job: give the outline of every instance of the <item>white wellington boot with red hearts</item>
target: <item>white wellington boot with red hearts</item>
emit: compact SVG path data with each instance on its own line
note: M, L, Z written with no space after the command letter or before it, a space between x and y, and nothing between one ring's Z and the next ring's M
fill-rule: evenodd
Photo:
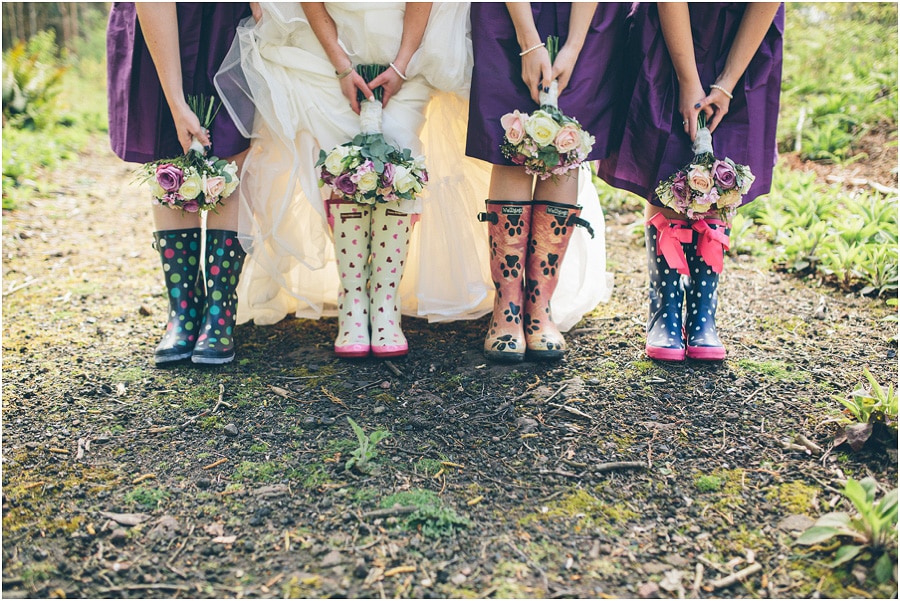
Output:
M401 329L401 320L399 288L407 256L411 233L416 216L400 212L383 204L376 204L372 209L371 259L370 265L369 292L371 335L371 346L373 355L384 358L402 356L408 354L408 343Z
M368 356L371 348L369 330L369 299L367 289L369 274L369 264L371 219L372 211L370 207L352 203L336 203L332 200L329 204L329 220L332 225L336 257L341 285L339 294L338 334L334 344L335 354L340 357L355 358Z

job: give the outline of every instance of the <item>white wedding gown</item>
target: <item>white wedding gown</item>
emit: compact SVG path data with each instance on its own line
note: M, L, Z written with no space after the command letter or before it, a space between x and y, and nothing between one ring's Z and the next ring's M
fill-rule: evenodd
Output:
M274 324L289 315L314 319L337 314L338 276L325 210L329 187L319 187L315 164L321 148L328 151L359 134L359 120L342 94L333 67L297 3L262 3L263 16L258 24L248 18L238 29L234 44L215 80L227 110L252 143L241 175L239 233L248 255L238 289L238 324L252 320L259 325ZM487 197L491 165L465 156L467 102L472 60L467 3L434 3L422 43L407 68L407 80L383 110L383 132L388 142L425 156L430 179L422 196L398 208L422 215L412 234L409 257L400 287L402 314L440 321L477 318L491 311L493 300L486 225L475 220ZM606 272L603 214L587 167L583 167L578 201L596 233L592 240L583 228L575 229L552 303L554 320L566 331L611 294L612 276ZM397 54L402 32L404 3L340 3L326 3L330 17L335 21L340 42L354 64L389 64Z

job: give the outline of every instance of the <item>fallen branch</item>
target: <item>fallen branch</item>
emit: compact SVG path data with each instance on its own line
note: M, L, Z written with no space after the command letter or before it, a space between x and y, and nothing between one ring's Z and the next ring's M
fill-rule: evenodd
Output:
M220 382L219 385L219 396L217 402L211 412L212 413L216 412L220 405L224 405L229 408L232 408L232 406L223 400L224 398L225 389L224 384Z
M558 395L569 386L569 383L565 383L557 389L553 394L543 402L548 403L554 398Z
M42 280L44 278L36 278L25 282L2 293L3 298L4 297L29 286Z
M823 451L823 449L808 439L803 435L798 433L795 437L795 441L810 451L815 454L821 454Z
M547 403L549 404L567 411L568 412L590 420L594 421L595 418L575 408L564 405L560 405L555 403Z
M127 591L154 590L174 590L187 592L192 590L194 588L186 585L164 584L135 584L133 585L125 585L117 587L101 588L97 589L98 592L109 593Z
M398 516L411 514L417 511L419 509L414 506L404 506L396 505L393 507L384 509L374 510L362 513L358 516L360 520L378 518Z
M762 564L754 563L746 568L728 576L710 582L706 589L709 590L715 590L728 587L758 572L763 568Z
M399 377L403 377L403 374L391 361L387 360L383 363L395 376Z
M590 468L589 471L594 472L605 472L620 469L640 469L648 467L642 462L624 461L622 462L612 462L597 464Z
M227 462L229 460L226 458L221 458L212 463L202 467L203 470L208 470L214 468Z

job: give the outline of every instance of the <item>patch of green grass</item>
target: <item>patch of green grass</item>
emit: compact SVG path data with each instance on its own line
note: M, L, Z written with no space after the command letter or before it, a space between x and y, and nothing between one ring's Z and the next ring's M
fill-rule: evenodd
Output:
M442 469L441 461L428 458L422 458L416 462L414 469L416 473L421 473L427 476L432 476Z
M766 494L766 499L779 505L787 512L793 514L804 514L816 509L813 504L813 500L815 499L818 492L817 488L810 486L799 480L774 485Z
M638 517L638 514L623 504L612 504L606 503L594 497L582 489L578 489L561 499L552 501L539 512L529 514L518 521L520 525L525 526L534 522L564 519L576 521L572 531L578 533L588 530L598 529L609 532L615 532L614 525L618 525Z
M261 462L243 461L235 469L232 475L231 479L236 482L270 482L276 480L280 470L275 462Z
M777 381L794 381L806 379L801 372L792 371L783 362L777 361L773 361L761 362L748 359L739 359L736 364L742 371L770 377Z
M269 448L268 444L264 442L259 442L261 443L256 443L250 446L250 451L257 453L263 453L267 452Z
M468 518L461 516L453 509L444 505L439 496L431 491L420 489L414 489L395 493L384 498L380 504L381 508L390 508L396 505L416 507L416 511L408 515L399 517L399 522L405 529L419 532L425 536L435 538L452 535L460 530L471 526L471 522Z
M147 510L155 510L169 495L168 491L158 488L140 487L140 486L126 493L124 498L125 502L131 505L135 505Z

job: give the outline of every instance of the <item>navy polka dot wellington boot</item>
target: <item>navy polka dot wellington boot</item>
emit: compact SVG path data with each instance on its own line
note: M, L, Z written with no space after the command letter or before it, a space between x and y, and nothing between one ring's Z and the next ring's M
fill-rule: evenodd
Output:
M683 361L685 357L683 322L684 291L682 287L681 276L687 274L687 263L682 244L692 241L693 233L687 221L668 219L658 212L645 226L645 241L648 257L649 291L649 314L645 352L649 358L664 361Z
M686 293L685 330L686 334L687 356L692 359L708 361L719 361L725 359L726 351L717 333L715 318L718 300L717 288L720 274L723 268L724 253L729 247L729 230L725 222L712 219L694 221L692 227L695 231L694 241L686 247L686 256L690 272Z
M495 290L494 304L489 330L484 341L483 350L485 357L494 361L509 363L523 361L526 349L523 326L524 284L524 275L532 210L532 201L500 201L486 200L486 211L478 215L479 221L488 223L490 254L490 271Z
M169 303L168 320L165 334L155 350L154 360L157 365L178 361L189 358L193 351L199 334L204 304L204 290L200 267L201 247L201 230L197 228L177 230L167 230L154 232L154 248L158 250L162 262Z
M235 356L233 333L236 319L237 303L237 295L236 290L245 259L245 253L238 240L236 232L227 230L215 230L211 229L206 231L206 282L207 298L206 313L200 335L192 355L192 361L197 364L208 364L217 365L231 362Z
M547 201L534 200L533 204L531 228L525 274L525 306L524 329L526 344L526 357L535 360L558 360L564 357L566 346L565 339L551 317L551 300L558 283L561 267L570 241L576 226L586 227L593 238L594 233L587 221L580 218L581 206Z

